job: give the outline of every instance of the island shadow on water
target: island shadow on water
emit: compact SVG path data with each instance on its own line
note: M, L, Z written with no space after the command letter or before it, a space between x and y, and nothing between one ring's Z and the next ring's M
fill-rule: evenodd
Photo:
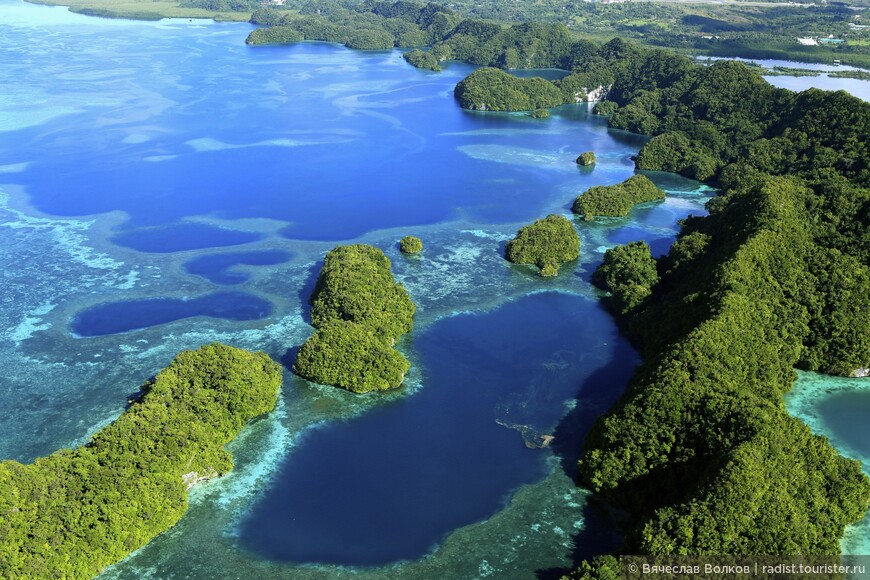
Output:
M379 566L416 559L432 552L452 530L486 519L502 509L519 487L542 480L550 472L553 454L546 445L581 388L569 428L560 427L558 449L579 450L582 433L620 395L638 357L619 335L612 320L595 301L573 295L549 292L530 295L485 314L464 314L441 320L415 338L414 345L424 372L424 387L414 394L387 403L348 421L331 423L309 432L283 463L272 484L239 525L239 542L245 549L265 559L285 562L353 566ZM604 525L593 513L586 525ZM614 534L594 532L597 538L614 538Z

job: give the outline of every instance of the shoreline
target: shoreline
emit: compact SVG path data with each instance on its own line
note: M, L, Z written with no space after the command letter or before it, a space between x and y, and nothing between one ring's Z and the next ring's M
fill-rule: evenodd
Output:
M115 1L111 0L24 0L30 4L49 6L65 6L72 12L94 17L151 21L172 18L207 19L216 22L249 22L253 12L215 12L200 8L185 8L170 0L156 0L146 5L130 0ZM693 51L677 50L673 51L697 58L711 56L719 58L756 60L761 59L778 58L804 64L833 64L828 60L833 60L835 56L830 54L809 56L804 53L773 51L760 51L755 49L725 51L728 55L714 49ZM863 70L870 70L851 60L848 54L837 55L844 66L851 66ZM633 40L643 45L655 48L662 47L647 44L638 39ZM572 30L572 35L578 38L586 37L574 34Z
M252 12L215 12L199 8L187 8L179 6L170 0L157 0L148 4L138 3L133 0L127 0L119 2L112 0L24 0L30 4L46 6L62 6L68 8L70 12L93 17L147 21L155 21L174 18L203 19L211 20L215 22L249 22Z

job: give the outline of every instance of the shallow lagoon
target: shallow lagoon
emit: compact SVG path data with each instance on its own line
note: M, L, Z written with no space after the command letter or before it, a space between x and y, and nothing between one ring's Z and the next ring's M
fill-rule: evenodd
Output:
M835 448L845 456L860 461L865 472L870 476L870 441L867 420L870 415L870 383L867 378L832 377L810 372L798 371L798 379L792 390L786 397L786 408L793 415L807 423L814 433L827 437ZM844 554L867 555L870 551L870 513L863 520L848 528L840 545Z
M253 424L231 445L237 469L227 477L195 487L188 515L174 528L105 574L116 578L248 576L309 578L534 577L537 571L569 567L575 558L608 551L619 535L570 478L582 433L618 396L637 359L596 304L588 278L606 248L633 239L649 239L657 253L666 250L680 218L701 213L710 189L665 173L650 176L670 194L665 202L645 205L625 219L578 223L584 250L555 280L541 280L529 268L512 266L501 258L504 243L521 224L551 212L566 213L574 197L591 185L616 183L631 175L642 137L609 130L585 105L559 107L551 118L461 112L451 97L452 86L472 69L454 63L439 75L413 69L395 52L356 52L326 44L249 48L243 44L249 25L178 21L151 23L93 19L50 8L0 0L2 82L13 91L0 100L0 257L6 290L0 300L0 353L4 362L0 391L0 457L24 461L79 443L119 414L130 393L181 350L216 340L265 351L286 364L309 333L306 302L323 254L340 241L370 242L385 250L418 306L415 331L399 345L415 364L403 389L383 396L359 397L299 380L287 372L279 409ZM282 541L306 532L303 526L286 525L287 495L317 487L317 475L338 465L330 451L357 449L362 458L359 488L344 497L352 509L383 471L395 471L396 487L419 499L428 480L447 490L451 471L426 475L426 445L473 466L474 491L418 508L445 518L408 534L408 522L389 533L408 539L409 549L382 551L370 544L355 562L350 549L280 552ZM239 321L201 316L161 321L114 335L76 337L69 328L78 315L117 304L196 303L219 292L230 279L238 291L271 305L266 317ZM427 245L422 257L407 258L398 253L397 240L412 232ZM593 172L578 170L573 159L592 148L600 160ZM436 431L398 437L422 413ZM318 533L329 543L342 515L331 510ZM389 432L393 456L381 457L370 447ZM484 386L481 398L452 413L463 397ZM396 457L419 452L406 472ZM488 342L467 347L468 334L484 336ZM549 447L540 447L541 435L555 435Z

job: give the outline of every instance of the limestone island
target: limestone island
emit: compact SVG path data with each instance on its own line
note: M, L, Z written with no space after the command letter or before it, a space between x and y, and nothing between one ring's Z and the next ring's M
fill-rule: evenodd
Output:
M571 221L563 216L552 214L544 218L536 221L532 224L522 227L514 238L507 243L505 256L507 260L519 264L534 264L540 269L539 274L543 277L557 276L561 264L579 258L580 240Z
M339 387L358 393L395 388L400 386L410 365L406 358L393 348L397 339L412 329L415 306L403 285L396 283L391 272L391 263L381 250L369 245L337 246L327 253L310 301L312 323L318 330L301 347L293 367L294 372L309 381Z
M423 249L423 244L420 238L409 235L402 238L399 243L401 253L412 255L419 254Z
M596 158L594 152L590 151L587 151L578 156L576 160L577 165L586 167L594 165L596 162Z
M635 175L621 183L609 186L596 186L589 189L575 199L571 210L576 214L581 215L588 221L597 216L622 217L627 215L635 205L645 202L665 199L664 191L656 187L654 183L643 175Z
M187 492L196 482L225 474L233 468L232 455L224 448L251 419L274 409L282 379L281 367L263 353L255 353L216 343L178 354L169 366L143 385L141 396L115 421L95 434L89 443L76 449L64 449L26 464L7 460L0 464L0 578L93 578L109 565L119 561L177 523L187 510Z
M484 67L475 71L456 85L454 93L462 108L471 110L494 111L534 111L538 109L547 109L566 104L600 100L606 97L610 89L606 76L583 73L572 73L562 79L551 82L539 77L527 78L519 78L497 68Z
M403 56L404 60L413 66L417 68L425 69L437 72L442 70L438 59L432 52L416 49L406 52Z

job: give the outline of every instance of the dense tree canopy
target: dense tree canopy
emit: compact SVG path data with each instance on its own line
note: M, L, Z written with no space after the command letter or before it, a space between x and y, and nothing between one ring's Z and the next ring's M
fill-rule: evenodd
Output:
M602 264L595 271L592 278L593 283L611 293L610 303L617 312L624 316L642 305L646 299L652 295L653 289L659 280L655 261L646 242L635 242L607 250Z
M450 8L430 3L425 5L412 2L373 2L360 5L349 3L326 3L318 1L311 1L304 4L298 11L280 10L269 8L262 8L254 12L251 19L252 23L270 27L280 27L286 29L280 34L261 29L252 31L247 40L248 44L272 44L298 41L299 39L335 42L357 49L387 49L395 47L418 47L431 45L443 39L460 22L460 17ZM420 65L437 70L431 65L439 60L428 53L419 54L415 53L407 60L416 66Z
M590 166L596 164L596 159L595 155L593 151L587 151L578 156L576 160L576 163L581 166Z
M26 465L13 461L0 462L0 576L7 578L92 578L108 565L118 561L176 523L187 510L187 489L198 480L221 475L232 469L232 457L224 448L249 420L274 408L282 378L281 367L263 353L252 353L217 343L181 353L164 369L142 387L142 395L117 420L94 435L89 444L73 450L65 449Z
M425 52L418 49L414 49L405 53L403 57L407 62L417 68L428 69L436 72L441 70L441 67L437 58L430 52Z
M533 264L540 268L540 276L557 276L561 264L579 258L580 241L572 222L563 216L553 214L520 229L515 237L506 244L506 259L512 262L520 264Z
M665 199L665 193L650 180L646 176L637 174L621 183L609 186L594 186L576 198L572 207L572 212L584 216L586 220L590 220L597 216L607 216L618 217L627 215L635 205L646 202Z
M292 369L299 375L314 382L342 387L359 393L396 387L400 385L409 367L408 360L392 347L398 338L412 329L415 306L404 287L393 279L390 260L378 248L365 244L338 246L327 253L311 299L311 316L313 325L319 330L302 345Z
M857 463L839 456L829 443L784 411L780 400L795 378L791 367L811 361L848 367L870 359L865 326L843 322L850 312L830 285L856 289L867 272L867 265L821 247L813 190L798 179L735 170L725 183L728 194L711 201L709 218L689 220L669 256L662 261L665 275L653 286L660 299L635 302L634 308L620 308L647 359L620 402L596 423L586 442L579 468L583 481L618 504L631 508L638 518L627 551L654 554L835 554L845 526L859 518L870 505L870 484ZM608 258L594 277L617 295L619 284L645 271L653 281L648 259L634 243ZM849 289L843 302L852 302L855 289Z
M358 393L395 388L400 386L410 365L404 356L375 334L365 325L343 320L335 320L327 323L318 329L301 347L294 365L294 372L307 379L322 384L334 385Z
M400 240L400 250L406 254L417 254L423 251L423 244L421 239L415 236L407 235Z
M455 94L461 106L466 109L500 111L530 111L557 106L564 103L563 95L552 83L537 77L526 79L516 77L495 68L480 68L456 85Z

